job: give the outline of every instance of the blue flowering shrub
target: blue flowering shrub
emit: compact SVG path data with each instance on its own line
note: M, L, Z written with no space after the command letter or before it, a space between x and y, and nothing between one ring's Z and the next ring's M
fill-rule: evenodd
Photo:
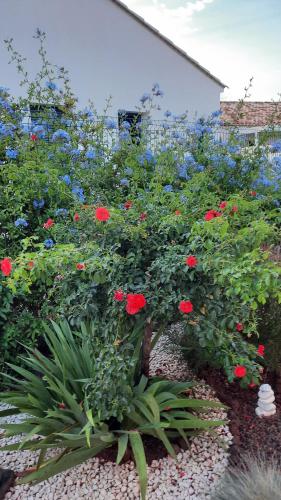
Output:
M120 124L109 115L100 118L91 104L84 110L78 109L64 69L55 70L43 56L43 70L31 83L23 69L23 83L26 87L26 97L15 101L5 88L0 90L0 213L1 291L0 314L2 364L14 358L18 364L24 362L18 355L22 350L18 337L30 350L29 364L44 374L45 356L49 356L53 364L46 377L61 388L59 400L43 383L40 387L46 397L40 407L43 415L52 408L59 413L58 422L66 409L75 426L70 449L78 435L83 434L77 446L83 448L83 458L93 456L94 443L102 449L98 432L107 432L107 443L117 443L124 452L129 442L132 449L143 452L140 434L135 430L140 425L140 432L156 423L136 415L136 399L147 390L151 394L148 367L151 347L172 323L181 321L185 342L195 338L199 355L221 367L230 381L240 379L243 387L260 382L265 344L258 344L258 310L269 301L280 301L280 265L271 259L271 248L278 243L280 234L281 164L271 146L261 145L248 148L241 143L235 129L226 136L222 131L220 112L190 124L187 113L176 115L166 110L154 141L154 125L148 114L162 100L163 92L157 82L141 96L138 109L144 119L133 124L126 120ZM56 366L60 342L64 343L72 362L61 371ZM162 429L170 421L164 409L172 404L161 405L162 393L157 401ZM68 467L66 456L59 467L51 463L45 469L51 475ZM62 323L54 326L55 333L43 333L47 319ZM171 443L161 433L161 438L170 454L174 453ZM183 388L169 386L174 400ZM62 390L65 370L69 373L69 386ZM154 416L155 405L145 394L144 398ZM146 483L146 472L142 469L141 476L143 497ZM121 422L128 433L118 442ZM41 466L29 479L43 478ZM34 115L26 124L26 115L31 103ZM8 40L8 48L16 61L19 57ZM53 445L60 443L60 436L55 436ZM51 434L62 428L59 422ZM37 33L40 43L45 36ZM50 437L46 429L47 444Z

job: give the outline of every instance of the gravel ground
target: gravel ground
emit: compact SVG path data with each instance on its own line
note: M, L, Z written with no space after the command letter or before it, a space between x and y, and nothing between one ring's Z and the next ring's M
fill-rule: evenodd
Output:
M154 460L149 468L148 500L209 500L228 463L228 448L232 439L228 426L219 428L216 435L206 433L191 439L190 449L178 452L177 462L168 456L159 460ZM112 463L106 463L96 458L35 486L25 485L13 487L5 498L13 500L73 500L85 498L92 500L119 500L140 499L137 475L132 461L118 466ZM163 343L159 342L157 348L152 352L151 367L151 374L160 373L171 379L184 380L194 380L194 376L186 367L177 353L167 353ZM0 467L21 471L33 465L37 455L29 451L19 452L0 452ZM216 399L214 391L202 381L197 380L197 384L193 391L196 396L202 399ZM227 418L226 412L222 410L214 410L208 413L208 418ZM18 417L7 417L7 421L18 421ZM12 442L11 438L6 442Z

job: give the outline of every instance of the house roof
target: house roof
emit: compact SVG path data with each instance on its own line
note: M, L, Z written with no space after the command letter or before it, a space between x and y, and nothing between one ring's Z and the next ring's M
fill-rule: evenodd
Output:
M177 46L167 37L161 33L155 28L136 13L125 5L121 0L110 0L122 9L128 14L141 24L147 29L159 38L170 47L179 54L185 58L188 62L192 64L198 69L202 72L208 77L214 81L223 88L228 87L223 83L195 60L191 57L183 50Z
M222 101L221 103L222 119L226 124L252 127L259 126L266 126L270 124L281 125L281 101L245 101L242 106L238 101Z

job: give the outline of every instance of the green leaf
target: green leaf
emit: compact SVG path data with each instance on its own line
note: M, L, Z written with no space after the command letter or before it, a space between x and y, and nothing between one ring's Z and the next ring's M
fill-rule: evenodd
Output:
M116 461L117 464L121 464L120 463L124 456L128 445L128 434L124 433L118 439L118 453Z
M140 435L137 431L133 431L129 433L129 438L135 460L138 473L140 486L141 496L142 500L145 500L146 496L148 478L147 471L147 466L145 453L143 443Z

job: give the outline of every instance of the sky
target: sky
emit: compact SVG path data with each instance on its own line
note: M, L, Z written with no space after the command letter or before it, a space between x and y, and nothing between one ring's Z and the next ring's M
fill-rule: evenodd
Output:
M281 86L281 0L122 0L126 5L141 16L180 47L229 87L221 96L222 100L237 100L244 96L244 89L248 84L251 77L253 77L253 85L250 91L250 100L265 101L280 99Z

